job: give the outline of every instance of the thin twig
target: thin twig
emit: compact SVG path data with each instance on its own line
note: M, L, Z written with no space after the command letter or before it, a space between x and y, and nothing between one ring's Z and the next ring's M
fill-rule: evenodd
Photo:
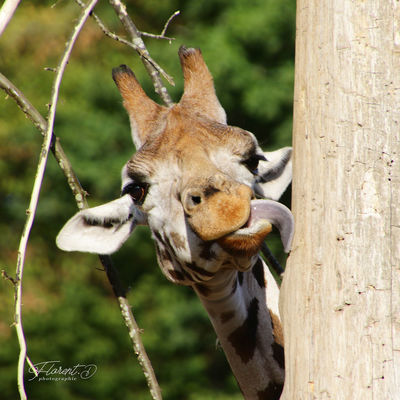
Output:
M83 12L72 34L57 70L52 92L47 128L44 137L36 174L31 196L29 207L27 211L27 217L21 238L18 253L16 272L16 277L17 283L15 287L15 324L20 350L18 365L18 387L21 400L27 399L24 384L24 369L27 352L21 316L22 306L22 280L25 257L28 240L35 216L41 187L52 140L52 135L59 90L63 74L72 50L74 44L91 10L97 2L97 0L92 0Z
M15 286L17 283L17 282L13 277L9 276L5 270L2 270L1 273L2 277L6 280L7 280Z
M160 35L160 37L164 37L167 29L169 25L173 18L174 18L180 14L180 11L178 10L172 14L169 18L164 26L164 27Z
M117 271L112 264L110 257L99 255L100 259L104 267L109 280L111 282L113 291L118 300L123 318L133 345L134 350L144 374L153 400L162 400L161 390L160 390L155 373L140 336L140 330L133 315L130 305L126 297L127 293L121 282Z
M159 40L166 40L170 42L174 41L175 39L176 38L166 36L164 35L158 34L154 34L147 32L143 31L140 31L142 37L146 37Z
M165 36L166 31L169 25L173 18L180 14L180 11L178 10L171 15L166 22L162 31L159 35L141 31L141 35L147 37L155 39L165 39L171 41L176 39Z
M39 373L38 375L38 371L37 369L32 362L29 357L30 356L26 356L26 358L27 362L35 376L38 377Z
M0 10L0 36L1 36L7 26L13 15L20 1L21 0L5 0Z
M162 69L148 54L141 53L141 51L136 44L125 39L114 33L109 30L98 16L93 12L91 15L99 26L105 35L132 48L137 52L153 66L173 87L175 84L173 78ZM75 0L78 5L84 8L84 3L80 0ZM171 38L163 37L163 39L174 40ZM158 39L162 38L158 35L154 35ZM148 36L150 34L145 34Z
M130 306L126 297L118 297L119 302L121 311L131 339L134 344L134 350L138 358L144 372L145 377L148 382L153 382L149 386L150 394L154 400L162 400L161 390L157 382L155 374L151 363L147 355L140 336L140 330L136 322L134 317Z
M88 207L87 203L86 198L88 194L82 187L79 180L74 171L61 145L58 137L53 136L53 140L52 144L51 149L59 165L63 171L67 179L68 184L73 194L78 207L81 210Z
M159 71L156 67L156 65L150 56L141 37L141 34L129 16L126 10L126 6L119 0L109 0L110 4L112 5L118 16L132 40L132 43L136 46L135 49L142 59L145 67L151 78L152 79L155 90L167 106L172 106L173 102L161 80Z

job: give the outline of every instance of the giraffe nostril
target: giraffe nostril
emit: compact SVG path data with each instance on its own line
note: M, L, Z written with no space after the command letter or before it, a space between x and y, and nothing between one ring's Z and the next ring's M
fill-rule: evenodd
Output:
M195 188L188 190L183 197L183 205L186 213L190 214L195 211L200 204L202 204L204 196L201 189Z

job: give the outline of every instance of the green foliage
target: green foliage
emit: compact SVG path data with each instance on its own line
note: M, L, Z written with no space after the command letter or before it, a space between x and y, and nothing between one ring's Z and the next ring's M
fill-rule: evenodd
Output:
M34 363L58 359L65 368L79 364L95 364L98 370L91 379L71 382L37 382L26 369L28 399L150 399L146 384L132 350L117 305L96 256L64 253L56 248L54 239L61 226L77 209L58 164L50 158L29 248L24 278L23 317L29 355ZM148 39L146 43L153 57L175 78L176 86L167 88L175 100L179 100L183 85L177 52L180 45L200 47L214 77L218 95L227 112L229 123L251 130L268 149L290 144L293 73L295 0L252 0L214 0L205 2L174 0L138 0L127 2L128 10L140 30L160 32L167 18L178 8L182 13L172 23L167 34L177 39L171 43ZM153 246L147 230L141 227L114 257L126 285L132 288L129 298L140 327L144 330L143 338L162 388L164 399L220 400L241 398L222 351L216 348L216 338L204 310L189 288L175 286L166 281L156 264ZM72 54L62 85L55 129L84 187L90 194L88 201L92 206L119 196L119 177L121 168L134 150L130 140L129 123L110 73L113 67L123 63L130 65L149 94L156 99L151 83L138 57L128 48L105 37L93 21L88 21ZM59 2L52 8L53 1L22 2L14 18L0 39L0 62L0 71L19 87L42 114L46 115L54 74L43 68L56 66L72 26L80 10L74 2ZM19 237L22 231L42 138L10 98L0 96L0 267L12 275L15 267ZM16 374L18 347L12 324L13 290L9 282L1 279L0 340L1 398L17 399ZM113 32L124 33L108 2L99 2L96 10ZM280 250L277 238L273 236L270 241L275 252Z

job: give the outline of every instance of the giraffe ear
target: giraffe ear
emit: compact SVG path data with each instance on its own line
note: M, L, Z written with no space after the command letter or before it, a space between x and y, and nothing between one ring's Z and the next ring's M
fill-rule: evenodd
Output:
M278 200L291 182L292 178L292 147L285 147L273 152L265 152L264 155L267 161L260 161L258 168L258 177L256 187L255 189L257 193L266 198L274 200Z
M128 194L118 199L100 206L83 210L79 212L68 221L57 236L56 241L58 247L63 250L68 251L76 251L103 254L111 254L118 250L131 234L137 224L145 223L145 219L141 213L134 207L133 202Z
M112 76L122 96L124 105L129 116L133 141L137 150L140 148L150 134L160 131L161 127L165 124L164 117L169 109L159 105L148 97L140 85L131 69L125 65L120 65L119 67L112 70Z
M184 77L184 93L179 103L183 107L187 108L218 122L226 124L226 114L219 101L216 95L212 76L205 63L200 50L192 48L186 48L182 45L179 50L179 55Z

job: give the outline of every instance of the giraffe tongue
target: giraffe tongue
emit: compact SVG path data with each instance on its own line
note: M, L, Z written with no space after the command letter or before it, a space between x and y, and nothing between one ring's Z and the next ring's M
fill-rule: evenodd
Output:
M294 232L294 219L292 214L288 208L282 204L271 200L251 200L251 207L250 216L246 225L250 226L259 220L267 220L279 230L281 239L285 252L289 252L291 247L292 240Z

